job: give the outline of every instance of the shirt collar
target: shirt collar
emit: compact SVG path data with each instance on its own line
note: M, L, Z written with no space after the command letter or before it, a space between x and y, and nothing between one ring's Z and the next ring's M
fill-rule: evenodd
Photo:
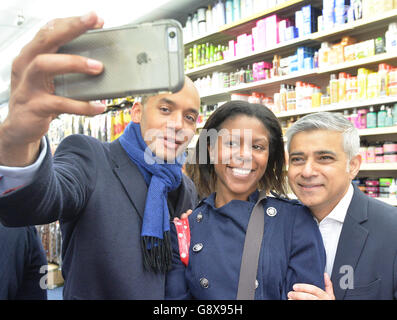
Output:
M343 224L350 204L353 196L354 190L352 184L350 184L348 190L344 196L335 207L322 221L328 220L331 219L337 221Z
M245 202L256 203L258 199L259 195L259 191L257 190L256 190L251 194L249 195L248 200L249 201L233 200L228 203L228 204L234 201L235 202L240 202L238 201ZM215 197L216 193L214 192L206 198L202 200L204 201L203 202L215 209ZM227 205L226 203L225 207Z

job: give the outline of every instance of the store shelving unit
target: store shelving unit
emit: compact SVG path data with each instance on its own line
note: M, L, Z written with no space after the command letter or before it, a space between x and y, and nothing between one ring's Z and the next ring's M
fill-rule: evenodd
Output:
M215 72L229 72L246 66L254 62L263 60L271 61L274 54L285 56L294 52L296 48L302 45L319 48L322 41L335 42L345 36L350 36L362 41L374 38L384 34L389 23L397 21L397 8L388 12L355 21L352 23L336 26L330 30L318 32L285 42L280 43L273 47L246 55L223 60L186 71L186 74L194 80L211 74ZM281 76L255 82L242 84L228 88L212 89L200 92L201 99L204 104L214 104L218 102L230 100L233 93L250 94L255 91L261 92L270 97L280 88L280 84L293 84L297 81L311 82L323 88L329 83L330 74L342 72L356 73L358 68L364 67L375 71L379 63L388 63L397 66L397 51L378 54L373 56L310 70L296 72ZM290 0L279 6L256 14L232 24L226 25L215 32L191 40L185 44L185 53L195 44L201 44L207 42L221 43L226 44L228 40L233 39L239 34L251 32L256 20L274 14L282 14L290 17L296 10L309 3L316 7L321 9L322 1L306 1ZM397 96L389 96L372 99L348 101L321 106L317 108L298 109L285 111L275 114L281 120L321 111L337 112L374 106L392 104L397 102ZM383 174L397 178L397 163L363 163L360 171L361 175L375 176L379 177ZM390 127L359 130L360 136L370 140L387 138L397 140L397 126ZM397 205L397 200L379 198L379 200L384 201L393 205ZM189 147L195 146L195 140L193 140ZM200 123L197 127L202 128L204 124Z
M295 0L289 0L272 8L259 12L255 13L250 16L235 22L221 26L218 30L204 34L200 36L194 38L188 39L185 43L185 48L189 48L191 46L195 43L200 42L206 42L215 40L217 41L232 37L237 34L243 29L248 27L252 27L257 19L266 16L273 14L282 14L298 8L306 4L313 2L317 3L319 5L321 1Z

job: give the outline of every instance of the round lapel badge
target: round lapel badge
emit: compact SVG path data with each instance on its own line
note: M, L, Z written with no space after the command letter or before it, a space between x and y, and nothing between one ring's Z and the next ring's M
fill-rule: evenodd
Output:
M272 217L276 215L277 213L277 209L273 207L268 207L270 208L267 208L266 212L268 216Z

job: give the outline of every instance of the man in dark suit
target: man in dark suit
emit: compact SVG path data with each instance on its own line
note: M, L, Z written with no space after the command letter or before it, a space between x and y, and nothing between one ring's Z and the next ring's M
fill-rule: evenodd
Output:
M370 198L351 183L359 171L362 159L359 154L360 140L357 129L340 114L323 112L305 116L296 122L287 132L289 159L288 177L290 186L301 202L310 208L319 225L327 255L325 282L325 291L307 284L296 284L287 297L293 299L397 299L397 209L378 200Z
M47 267L47 262L45 253L35 227L31 226L30 227L10 228L4 227L0 222L0 300L47 300L47 292L45 282Z
M44 224L59 220L61 224L63 243L63 265L62 270L65 281L64 299L163 299L165 275L170 263L167 259L171 253L168 238L169 219L193 208L197 197L193 182L181 173L180 162L172 163L181 156L194 133L200 102L198 93L191 80L186 79L183 88L178 93L152 96L133 106L132 121L121 138L111 143L102 143L93 138L80 135L70 136L63 140L52 158L45 135L51 122L58 114L65 113L93 115L104 111L104 106L58 97L53 94L52 77L56 74L75 72L98 74L103 70L102 63L82 57L54 54L60 46L88 30L102 26L103 22L93 12L83 17L59 19L41 29L34 39L23 49L13 64L9 113L0 129L0 172L4 173L0 186L0 221L7 226L18 226ZM162 164L150 165L142 161L149 147L151 158L163 160ZM8 174L20 166L23 174Z

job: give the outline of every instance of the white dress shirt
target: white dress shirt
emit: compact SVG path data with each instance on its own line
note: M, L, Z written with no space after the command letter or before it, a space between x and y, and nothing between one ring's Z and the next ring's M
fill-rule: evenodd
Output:
M24 167L14 167L0 166L0 196L7 191L21 186L26 185L32 181L35 174L43 161L47 151L47 141L43 136L41 144L41 151L37 160L32 164L28 166Z
M353 197L354 189L351 183L345 195L340 201L334 209L318 224L322 237L326 253L326 265L325 272L331 277L334 262L338 244L340 235L347 212L349 206Z

